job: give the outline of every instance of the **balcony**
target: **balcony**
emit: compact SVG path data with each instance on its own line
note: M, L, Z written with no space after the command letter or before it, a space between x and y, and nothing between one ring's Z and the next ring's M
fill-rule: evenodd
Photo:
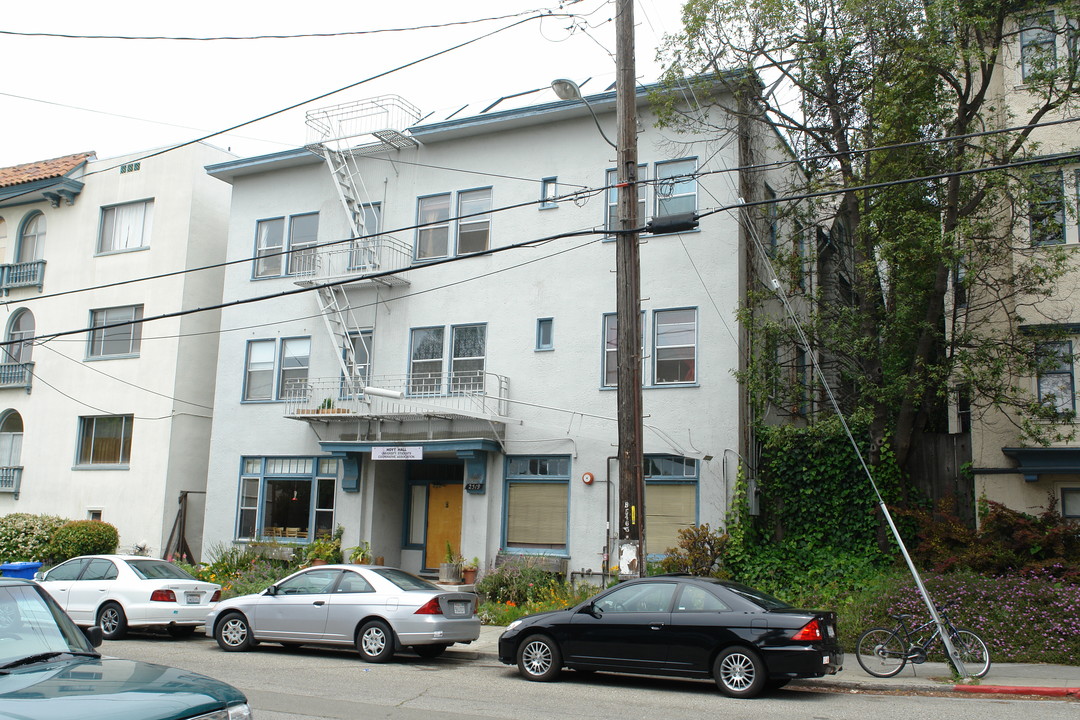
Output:
M25 389L28 394L31 390L34 364L32 361L27 363L0 363L0 389L17 388Z
M408 281L399 274L412 266L412 247L392 237L382 236L327 247L296 250L289 254L289 272L296 278L295 283L300 286L306 286L355 278L349 285L371 285L394 286L407 285Z
M18 499L20 489L23 467L20 466L14 467L0 467L0 493L12 493L15 500Z
M38 291L42 291L45 264L46 260L34 260L34 261L6 264L0 264L0 288L6 296L12 289L26 287L37 287Z
M498 423L511 421L507 416L509 378L491 373L469 371L461 372L374 376L368 379L366 388L362 381L345 381L340 378L322 378L296 383L287 392L285 417L312 422L343 422L361 419L381 419L404 422L428 419L475 419Z

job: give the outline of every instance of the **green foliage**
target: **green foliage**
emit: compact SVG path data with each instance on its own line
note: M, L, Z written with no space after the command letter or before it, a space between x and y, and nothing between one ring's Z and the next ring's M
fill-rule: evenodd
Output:
M478 614L484 624L495 625L506 625L521 617L535 613L561 609L579 604L598 592L600 588L588 583L583 583L575 586L565 582L556 580L529 594L529 599L520 603L513 601L497 601L489 598L480 606Z
M559 582L557 575L540 567L537 560L528 556L519 556L510 559L502 565L486 573L476 585L477 592L484 594L487 600L499 603L512 603L519 606L539 598Z
M49 543L54 532L70 520L52 515L39 515L24 513L13 513L0 517L0 561L7 562L43 561L49 560Z
M218 544L210 547L206 554L212 561L196 565L176 561L178 565L200 580L222 585L222 598L260 592L270 585L300 568L303 558L295 556L289 547L275 543L253 543L245 546ZM276 556L282 556L290 559L277 559Z
M351 549L349 556L349 562L355 564L368 564L372 562L372 557L370 548L370 544L366 541L362 541L359 545Z
M111 524L94 520L80 520L66 523L53 532L48 549L51 561L59 562L81 555L114 553L119 543L119 535L117 529Z
M724 557L729 538L725 533L713 531L707 523L678 530L678 547L669 549L667 554L659 563L658 571L662 573L687 573L700 576L726 577L727 573L724 566Z

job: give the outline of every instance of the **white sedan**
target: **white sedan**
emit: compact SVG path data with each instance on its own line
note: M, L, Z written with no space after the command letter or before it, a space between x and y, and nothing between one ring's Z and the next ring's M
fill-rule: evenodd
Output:
M100 626L105 639L120 639L130 627L164 626L174 636L190 635L201 625L220 598L220 585L198 580L177 566L167 561L141 556L117 555L93 555L73 558L43 573L39 572L35 577L79 626Z
M449 592L399 569L381 566L323 565L302 570L279 581L261 593L236 597L220 602L205 620L206 634L215 638L222 649L228 651L248 650L262 641L278 642L287 647L307 644L355 647L367 662L386 662L401 648L409 648L423 658L435 658L453 643L470 643L479 637L481 624L477 614L477 595L466 592Z

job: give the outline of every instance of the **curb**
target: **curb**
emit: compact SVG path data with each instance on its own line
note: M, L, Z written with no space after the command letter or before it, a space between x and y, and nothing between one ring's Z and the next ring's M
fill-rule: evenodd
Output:
M955 685L951 688L955 691L977 694L983 693L988 694L1033 695L1055 697L1080 697L1080 688L1058 687L1041 687L978 685Z

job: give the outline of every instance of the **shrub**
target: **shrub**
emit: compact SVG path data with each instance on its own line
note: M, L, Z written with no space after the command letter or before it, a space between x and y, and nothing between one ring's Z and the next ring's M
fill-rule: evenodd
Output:
M535 560L527 556L522 556L510 560L486 574L476 585L477 591L484 594L488 601L510 603L519 606L536 599L559 581L555 573L542 569Z
M254 543L244 546L220 544L211 546L205 554L211 558L210 562L197 565L191 565L181 561L175 563L200 580L216 583L222 586L222 598L260 592L275 582L299 569L304 559L302 555L280 551L286 547L275 543ZM276 559L273 555L286 555L290 559Z
M113 553L119 544L119 537L117 529L109 523L93 520L70 521L55 530L49 544L48 552L53 562L60 562L80 555Z
M711 530L707 523L702 525L685 528L678 530L678 547L668 549L668 554L657 564L660 573L687 573L700 576L711 576L723 578L728 576L724 563L724 558L729 539L727 534Z
M70 521L58 516L21 513L14 513L0 517L0 560L5 562L42 561L49 559L49 543L55 530Z
M506 625L521 617L535 613L562 609L576 605L597 593L601 588L584 582L576 586L557 580L532 593L532 598L521 604L511 601L502 602L489 600L480 606L479 615L483 624L496 625Z

